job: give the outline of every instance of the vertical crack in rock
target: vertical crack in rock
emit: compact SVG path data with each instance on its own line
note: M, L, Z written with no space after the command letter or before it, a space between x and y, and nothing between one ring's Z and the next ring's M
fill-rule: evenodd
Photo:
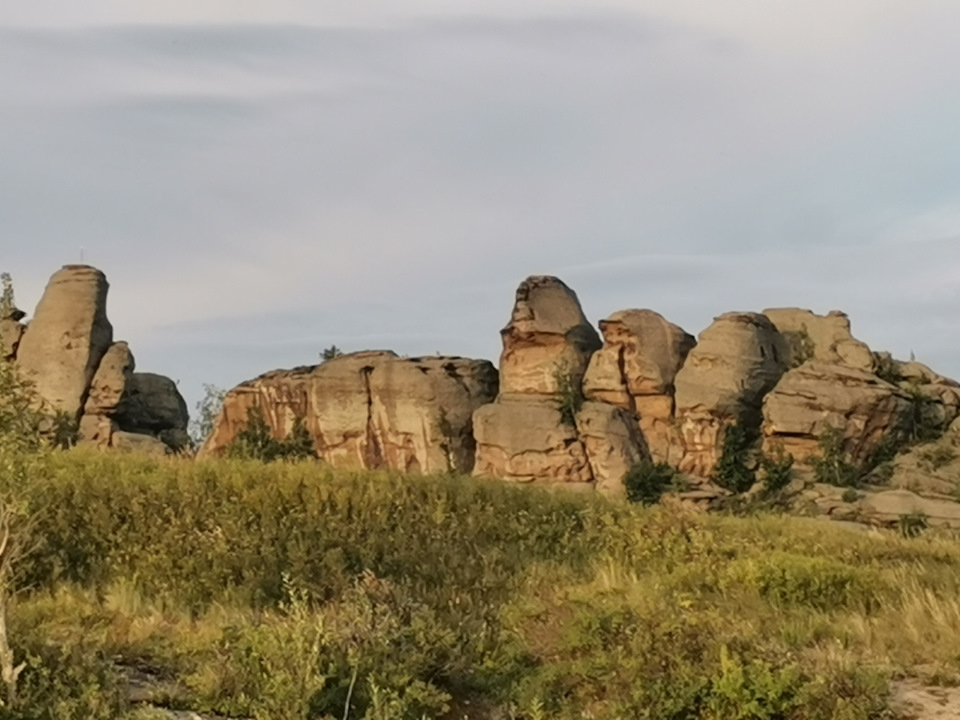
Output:
M366 442L364 448L364 464L369 469L378 469L384 466L384 457L377 431L373 410L373 397L371 383L371 377L374 370L374 366L365 366L360 370L366 395L367 410L366 431Z

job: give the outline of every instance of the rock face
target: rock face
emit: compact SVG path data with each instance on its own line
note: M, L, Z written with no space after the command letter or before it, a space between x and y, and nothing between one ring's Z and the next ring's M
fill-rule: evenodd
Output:
M178 451L187 448L190 442L186 432L188 418L184 400L172 381L162 376L134 373L134 358L126 343L112 341L113 330L106 314L108 283L102 272L89 266L74 265L64 267L51 278L28 328L18 322L25 314L15 309L0 321L0 342L6 349L3 359L15 361L23 374L33 382L45 410L64 413L77 421L78 441L102 447L123 447L130 449L156 448L156 442Z
M643 439L636 422L636 415L623 409L606 403L586 402L576 416L576 425L579 438L588 459L592 476L597 490L609 496L626 497L626 492L622 479L629 469L647 456Z
M476 450L475 475L497 477L516 482L533 482L575 488L592 489L594 477L586 447L580 436L573 403L569 404L566 418L560 409L566 394L568 403L581 394L582 380L592 354L603 345L586 319L575 293L557 278L537 276L528 278L519 285L509 324L501 333L503 348L500 365L501 387L496 403L479 408L474 415ZM586 418L581 424L593 426Z
M450 471L468 472L473 468L474 450L472 423L474 409L492 400L497 394L497 372L490 362L452 357L400 358L390 351L373 351L341 356L317 366L269 373L239 386L226 395L222 411L203 449L203 454L220 454L246 425L248 409L259 406L276 437L284 438L290 431L297 416L302 419L322 460L341 467L379 468L430 473Z
M675 379L676 421L682 438L684 454L679 464L680 470L701 477L710 476L720 456L724 434L728 426L735 424L754 428L760 425L762 399L777 383L785 369L780 352L780 335L765 315L753 313L728 313L717 318L701 335Z
M910 402L898 388L866 371L840 365L810 361L786 373L765 400L763 432L765 446L781 445L799 461L819 453L819 438L830 428L840 428L844 434L845 446L853 461L863 463L884 439L900 430Z
M533 276L521 283L516 293L516 300L509 324L501 331L503 346L500 362L500 394L505 395L537 395L550 397L558 392L558 373L567 376L573 384L579 385L591 355L603 345L597 334L585 317L575 293L557 278L546 276Z
M113 418L128 386L135 366L135 361L127 343L120 342L112 344L102 359L91 383L79 425L79 441L103 447L111 446L113 433L119 429Z
M583 381L584 394L587 399L610 404L635 414L639 420L640 429L652 456L656 461L678 462L682 455L681 440L674 423L674 379L696 342L695 338L651 310L623 310L598 323L604 338L604 347L593 355Z
M763 314L768 317L783 337L782 351L788 366L794 367L805 361L810 360L871 372L875 370L875 359L868 346L852 336L850 322L846 314L833 310L823 317L808 310L795 308L764 309Z
M50 279L28 329L20 343L16 357L20 369L35 382L38 394L53 409L78 419L87 391L101 360L113 341L113 331L106 314L107 280L103 273L89 266L74 265L64 267Z
M578 436L577 428L565 422L554 403L541 401L528 401L506 398L479 408L474 415L474 430L477 440L475 475L491 476L514 482L569 485L579 483L584 489L592 489L593 477L585 449Z

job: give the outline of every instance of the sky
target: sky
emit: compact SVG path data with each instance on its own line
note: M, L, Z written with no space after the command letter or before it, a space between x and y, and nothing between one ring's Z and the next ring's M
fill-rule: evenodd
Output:
M515 288L528 274L556 274L576 291L592 323L624 308L652 308L696 335L722 312L789 306L848 312L857 338L906 359L911 353L944 374L960 378L960 14L955 0L725 0L301 0L33 0L0 5L0 269L13 275L19 306L30 312L55 269L82 260L103 269L111 283L108 311L118 339L130 341L139 369L170 375L193 406L205 382L227 388L268 370L314 363L330 344L348 351L384 347L412 356L438 353L497 359Z

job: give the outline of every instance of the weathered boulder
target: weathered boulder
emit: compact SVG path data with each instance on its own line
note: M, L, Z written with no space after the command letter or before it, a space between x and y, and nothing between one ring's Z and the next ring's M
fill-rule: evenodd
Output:
M139 453L160 456L170 455L171 450L163 441L153 435L120 431L115 431L112 436L112 447L119 451L133 453Z
M838 428L843 432L845 448L854 462L865 461L885 438L900 432L910 402L897 387L880 379L868 371L841 365L810 361L786 373L766 398L763 408L763 431L765 448L780 445L798 460L819 454L819 438L829 429Z
M558 278L547 276L532 276L523 281L518 288L510 322L501 332L503 347L500 362L500 394L505 395L530 395L551 396L560 390L558 379L563 376L574 386L579 387L590 357L602 344L597 333L586 319L575 293Z
M53 409L78 418L88 389L102 358L113 341L113 331L106 315L108 284L103 273L89 266L71 264L54 274L47 286L27 331L20 342L17 354L17 362L24 374L34 382L39 396Z
M578 436L577 427L564 422L555 403L548 399L543 401L502 398L495 403L485 405L476 410L473 417L474 432L477 444L474 474L480 476L490 476L521 483L562 484L569 487L578 486L588 489L592 488L592 473L585 449Z
M20 344L26 328L23 324L11 318L2 318L0 321L0 360L9 360L15 358Z
M472 422L474 409L493 400L497 392L497 370L487 361L450 357L400 358L388 351L370 351L341 356L317 366L269 373L235 387L225 397L223 409L203 449L203 454L218 454L226 448L246 425L249 409L259 405L276 438L286 437L298 416L314 440L319 457L336 466L368 468L383 468L430 473L452 470L470 472L474 457Z
M764 309L763 314L770 319L783 338L782 353L788 366L794 367L808 360L840 365L873 373L875 369L875 359L868 346L852 336L849 318L841 311L831 311L826 316L817 315L809 310L793 308Z
M675 378L676 421L683 440L684 455L678 467L681 471L701 477L710 476L721 453L725 429L733 424L751 428L759 426L763 398L777 383L785 369L778 345L781 341L779 334L767 316L754 313L730 313L719 316L702 334Z
M135 368L135 360L126 342L118 342L111 345L104 355L92 380L84 407L84 415L104 415L111 416L115 413Z
M656 461L678 462L683 453L681 439L673 421L674 401L674 381L687 356L696 343L696 339L652 310L633 310L619 311L599 323L604 339L604 346L592 356L583 381L584 396L588 399L611 404L636 414L644 438L651 454Z
M910 491L900 489L866 494L859 504L861 512L865 518L878 524L892 524L898 522L902 517L911 515L922 517L929 525L953 528L960 528L960 504L952 500L927 498Z
M163 430L175 429L186 430L189 420L187 406L174 381L167 377L151 373L131 373L126 381L124 391L113 417L122 431L157 435Z
M596 402L585 402L575 418L579 441L585 450L596 489L612 497L625 497L626 493L623 478L629 469L648 455L633 413L606 403Z

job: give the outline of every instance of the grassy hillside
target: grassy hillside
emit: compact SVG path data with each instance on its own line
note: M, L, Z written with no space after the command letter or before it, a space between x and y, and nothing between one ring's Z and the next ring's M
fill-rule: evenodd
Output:
M16 659L25 661L17 706L0 711L7 718L109 718L150 716L129 699L129 678L151 681L134 699L230 717L281 720L299 718L583 718L851 720L885 717L889 679L906 674L944 683L960 680L960 547L951 537L860 533L812 520L775 516L730 517L700 515L680 508L613 505L602 500L450 477L426 478L334 471L317 464L160 460L73 451L2 464L0 482L33 526L17 530L39 541L17 568L8 629Z

